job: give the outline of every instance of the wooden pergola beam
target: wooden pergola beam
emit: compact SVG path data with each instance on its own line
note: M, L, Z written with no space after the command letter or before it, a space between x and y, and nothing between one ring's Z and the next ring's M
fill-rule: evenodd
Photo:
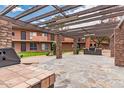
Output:
M101 32L102 34L102 31L107 30L107 31L111 30L109 31L114 30L114 27L110 27L112 28L104 28L92 29L83 29L70 31L66 32L61 32L66 34L75 33L84 33L85 32L90 33L91 31L91 33L95 31L96 32Z
M46 7L48 6L46 5L39 5L32 7L32 8L25 11L18 15L13 18L18 19L19 19L28 15L37 11Z
M57 21L55 23L50 24L52 26L52 25L62 24L63 22L64 26L70 26L71 25L79 24L79 21L80 23L82 22L81 20L83 19L83 20L89 19L89 18L99 17L101 15L102 16L102 15L107 15L108 13L110 16L112 13L116 13L116 12L123 12L124 11L124 7L114 7L114 8L111 8L106 10L107 9L95 13L97 13L89 14L89 15L86 15L81 17L77 17L77 18L73 19L71 21L70 20L68 20L69 18L68 19L65 19L65 21L62 21L60 20L60 21ZM106 16L104 19L107 18ZM77 21L78 23L76 23ZM65 25L64 23L66 23ZM61 19L64 20L64 19ZM69 22L67 23L67 22ZM119 15L120 15L120 14ZM113 15L114 16L114 15ZM102 19L102 18L101 18ZM81 22L80 21L81 21Z
M68 15L70 18L74 16L80 16L81 15L87 14L92 12L96 12L97 11L103 10L108 8L115 7L116 5L100 5L100 6L98 6L85 10L76 13L78 13L70 14L70 15ZM42 24L38 24L38 25L42 25L43 24L53 23L53 25L58 24L58 22L52 21L50 20L43 22ZM61 20L62 19L63 21L64 17L62 17L61 19L58 20ZM68 20L65 20L65 23L68 22ZM78 18L74 19L73 20L77 20ZM60 22L60 23L64 23L64 22ZM68 18L69 19L69 18ZM70 21L70 20L69 20ZM71 21L72 21L72 20Z
M110 37L111 34L113 34L114 28L112 29L113 28L109 29L103 29L99 31L100 30L94 31L96 30L88 31L89 34L95 34L95 36L106 36ZM85 32L83 30L81 34L81 32L79 33L78 34L75 30L75 33L62 33L63 36L67 36L72 37L76 36L77 37L83 37L81 36L88 34Z
M83 29L99 29L108 28L112 28L116 27L119 22L113 22L115 23L112 22L110 23L104 23L98 24L87 26L80 27L67 29L59 31L53 30L51 28L51 32L55 32L55 31L59 33L60 32L61 33L65 33L71 31L69 32L74 31L75 31ZM49 28L48 30L50 30Z
M92 17L103 15L104 15L115 12L124 11L124 7L115 7L107 10L103 10L99 12L92 14L88 14L90 15L83 16L75 20L72 21L82 20L80 19L86 19ZM71 21L70 24L68 23L63 26L70 26L71 25Z
M42 15L32 18L26 21L27 22L31 22L41 19L54 15L60 12L56 10L52 10L54 11L51 11ZM72 6L68 5L70 6L65 6L61 8L64 12L65 11L81 6L80 5L78 6L70 5Z
M57 10L66 18L68 16L64 13L63 9L62 9L56 5L51 5Z
M100 20L98 21L103 20L110 18L121 16L123 16L124 12L124 11L120 11L122 12L114 12L116 13L106 15L100 16L93 18L82 20L77 21L72 23L66 24L65 26L75 25L85 23L95 21L96 21ZM55 25L55 24L54 23L54 25Z
M18 6L19 5L9 5L9 6L4 9L4 10L0 12L0 15L5 15Z

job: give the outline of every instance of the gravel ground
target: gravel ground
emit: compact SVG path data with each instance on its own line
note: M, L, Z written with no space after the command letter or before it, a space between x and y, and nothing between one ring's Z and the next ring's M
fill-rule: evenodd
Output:
M40 68L48 70L53 71L55 72L57 76L55 84L55 88L107 88L114 87L112 88L124 87L124 68L122 67L120 67L114 66L114 59L107 56L103 56L87 55L79 54L81 55L76 55L68 54L70 55L65 54L62 59L57 59L54 57L49 57L50 60L48 60L48 58L37 65L40 67Z

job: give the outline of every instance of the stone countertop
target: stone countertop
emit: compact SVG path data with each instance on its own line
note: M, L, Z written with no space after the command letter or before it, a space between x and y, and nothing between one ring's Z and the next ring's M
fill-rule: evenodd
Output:
M50 87L53 83L54 85L55 79L55 75L54 73L50 71L44 70L40 68L29 65L19 64L15 65L14 65L0 68L0 88L30 88L34 86L39 83L40 85L40 87Z

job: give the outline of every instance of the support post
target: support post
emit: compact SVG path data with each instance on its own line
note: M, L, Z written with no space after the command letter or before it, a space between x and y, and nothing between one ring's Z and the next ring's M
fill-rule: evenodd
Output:
M3 20L0 19L0 48L7 48L12 47L12 24L10 22Z
M75 37L73 43L73 54L76 55L78 54L77 50L78 46L78 38Z
M115 48L114 46L115 54L115 65L118 66L124 66L124 22L119 26L121 27L116 28L114 32L114 36Z
M85 48L89 48L91 43L91 38L88 36L87 35L85 42Z
M57 34L56 37L56 59L61 59L62 57L62 35L61 34Z
M110 51L111 49L110 56L113 57L114 57L114 36L113 34L110 38Z

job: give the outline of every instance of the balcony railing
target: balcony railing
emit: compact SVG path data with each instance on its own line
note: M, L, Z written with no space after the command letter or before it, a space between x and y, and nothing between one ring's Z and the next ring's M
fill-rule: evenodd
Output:
M31 41L44 42L48 42L49 41L47 36L34 36L31 38L29 38L25 40L21 40L21 38L19 37L12 37L12 40L15 41Z
M32 39L32 41L46 41L44 42L48 41L48 40L47 36L33 36Z

